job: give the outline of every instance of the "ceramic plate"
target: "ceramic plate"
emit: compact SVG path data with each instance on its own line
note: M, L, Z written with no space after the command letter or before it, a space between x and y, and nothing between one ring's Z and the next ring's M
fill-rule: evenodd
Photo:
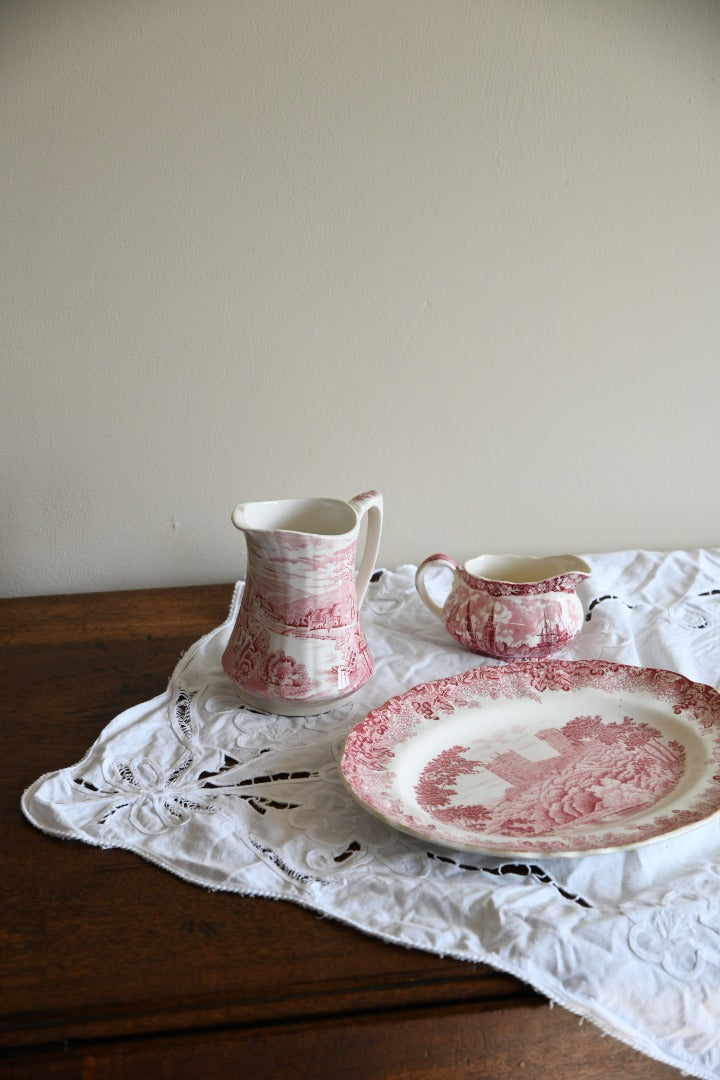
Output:
M509 857L561 857L628 849L695 827L720 812L720 693L670 671L625 666L601 661L546 661L482 667L416 687L371 712L347 737L341 764L343 778L361 805L397 829L442 846Z

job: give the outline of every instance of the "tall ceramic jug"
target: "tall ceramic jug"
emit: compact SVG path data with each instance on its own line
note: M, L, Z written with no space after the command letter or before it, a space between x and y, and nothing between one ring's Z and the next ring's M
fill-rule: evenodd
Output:
M236 684L241 700L255 709L286 715L308 715L329 710L355 693L373 674L373 661L358 614L377 557L382 523L382 495L371 490L346 501L323 498L241 503L232 514L233 524L245 534L248 555L246 581L238 615L222 660L224 670ZM368 514L363 556L356 577L356 548L362 520Z

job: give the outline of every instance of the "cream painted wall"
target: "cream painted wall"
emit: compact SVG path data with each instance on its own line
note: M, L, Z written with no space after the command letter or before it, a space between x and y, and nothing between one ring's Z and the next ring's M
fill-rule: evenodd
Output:
M5 0L0 17L0 113L2 268L0 281L2 542L0 593L8 595L231 580L244 572L244 543L228 519L238 500L319 494L345 498L373 485L386 495L382 565L416 561L439 548L461 558L485 551L547 552L720 545L720 3L691 0L183 0Z

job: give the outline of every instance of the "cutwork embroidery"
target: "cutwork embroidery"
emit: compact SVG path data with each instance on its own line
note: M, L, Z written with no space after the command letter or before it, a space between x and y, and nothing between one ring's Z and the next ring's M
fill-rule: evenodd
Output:
M588 606L588 610L584 620L587 622L591 622L593 610L600 604L609 600L618 600L626 606L629 610L633 610L636 605L631 605L618 596L613 594L606 594L592 600Z
M691 598L684 596L666 610L661 607L656 610L663 611L677 625L684 629L697 630L704 630L709 626L712 620L701 606L693 604ZM593 599L589 604L585 619L587 623L591 622L595 608L602 603L609 601L619 601L630 611L649 606L642 603L631 604L616 594L605 594ZM720 596L720 588L714 588L694 594L696 599L709 597Z
M107 766L105 778L108 786L102 789L83 776L74 777L74 784L95 795L104 805L97 818L98 825L103 826L120 810L127 810L130 824L143 834L150 835L185 824L196 813L214 813L219 808L198 796L196 785L191 783L186 786L181 783L193 760L186 758L169 773L165 774L160 766L142 755L128 760L114 760Z
M564 889L558 884L539 866L535 864L503 864L497 867L488 867L462 863L450 857L432 852L428 852L428 858L435 861L452 865L467 872L481 872L496 876L517 875L523 877L532 876L544 884L552 885L563 898L572 901L582 907L589 908L593 906L584 898L573 894Z
M278 872L283 879L287 879L293 882L306 885L311 884L323 885L328 884L323 879L304 874L292 868L270 847L251 836L249 839L249 843L253 850L262 858L264 862Z

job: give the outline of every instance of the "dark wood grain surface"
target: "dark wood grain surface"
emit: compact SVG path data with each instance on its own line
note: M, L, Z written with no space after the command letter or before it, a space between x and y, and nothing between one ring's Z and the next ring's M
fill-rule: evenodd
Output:
M225 618L233 590L230 585L0 600L0 687L2 706L2 918L0 922L0 1077L254 1077L462 1078L556 1077L654 1080L679 1075L549 1004L524 984L493 969L392 946L289 903L212 892L187 883L130 853L49 837L27 824L19 807L21 794L40 774L76 763L115 714L163 691L182 651Z

